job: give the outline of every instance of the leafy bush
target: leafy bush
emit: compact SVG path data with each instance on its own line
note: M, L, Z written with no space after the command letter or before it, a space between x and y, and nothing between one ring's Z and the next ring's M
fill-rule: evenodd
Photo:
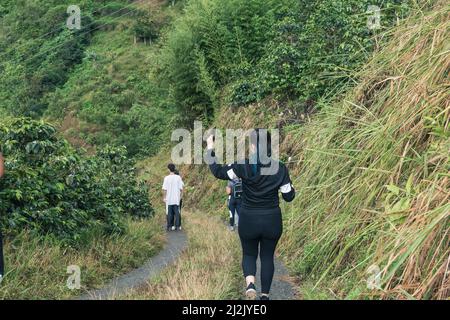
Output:
M260 93L257 86L256 81L247 80L247 79L236 81L236 82L232 84L231 89L232 94L230 95L228 103L233 107L236 107L249 104L258 100Z
M128 215L139 217L149 217L154 212L148 200L148 190L145 186L136 184L133 165L126 155L126 149L108 147L99 151L97 156L79 156L66 141L57 137L55 128L50 124L25 118L15 118L1 121L0 128L0 141L6 157L6 175L0 182L0 226L13 233L26 228L39 234L50 234L68 244L74 244L92 229L100 229L106 233L122 232L124 218Z
M252 0L244 1L230 0L220 1L216 0L210 1L191 0L187 4L184 15L173 23L173 28L168 32L167 40L161 52L162 67L159 76L159 82L166 91L168 99L167 104L175 106L185 122L190 123L192 119L201 118L208 120L212 118L219 88L237 79L242 65L253 64L259 60L264 53L264 45L269 39L271 25L276 21L276 15L283 1L267 0Z
M166 91L167 104L175 106L185 122L189 123L196 118L211 119L221 90L225 85L231 89L226 99L232 106L244 105L274 94L279 98L296 99L310 103L318 100L321 96L350 81L358 67L368 59L373 51L384 39L383 32L392 28L398 20L406 15L411 1L389 0L370 1L346 0L331 1L319 0L281 0L276 1L258 0L239 1L235 0L214 0L208 1L192 0L187 2L185 14L174 23L161 52L162 67L159 76L160 83ZM367 26L369 4L381 7L381 30L370 30Z
M260 86L260 99L273 93L280 98L300 99L304 101L317 101L321 96L350 81L358 67L367 60L371 53L384 39L376 35L393 27L399 18L406 16L409 1L398 1L394 0L380 1L371 1L347 0L330 2L320 0L312 1L295 1L280 11L277 21L269 33L270 40L264 47L264 54L255 67L253 73L249 79L256 86ZM368 15L366 12L369 5L376 5L383 9L381 17L381 30L370 30L367 26ZM240 92L232 91L231 96L239 96ZM236 90L242 89L237 85ZM288 4L289 0L282 3Z
M304 51L299 41L299 36L302 30L299 21L293 16L286 16L276 24L272 33L272 39L266 47L266 53L259 63L256 70L255 82L260 84L261 88L261 97L274 93L278 95L292 97L298 96L302 91L301 81L304 76L305 60Z
M136 15L136 19L132 27L133 32L136 40L138 40L151 43L156 40L159 36L159 30L161 26L159 22L152 16L147 12L143 11L139 11Z

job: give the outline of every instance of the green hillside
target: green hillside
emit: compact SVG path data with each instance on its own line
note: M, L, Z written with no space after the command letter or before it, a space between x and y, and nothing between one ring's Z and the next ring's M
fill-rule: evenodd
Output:
M5 157L5 177L0 180L0 228L4 235L7 273L0 287L0 298L69 298L82 292L65 289L65 266L76 263L86 267L86 279L82 290L101 286L112 277L136 267L159 250L164 242L160 185L172 152L171 131L177 128L192 129L194 120L202 121L205 128L279 128L281 157L288 167L298 195L293 203L283 205L284 232L278 252L292 275L301 299L448 299L450 287L448 274L450 197L449 128L449 11L445 0L194 0L78 1L81 12L81 30L69 30L66 25L68 1L4 0L0 5L0 145ZM187 165L180 167L186 184L187 209L216 216L225 215L223 183L212 178L206 165ZM195 292L201 298L236 297L237 280L218 272L204 293ZM199 255L176 267L201 289L204 275L199 270L210 256ZM189 251L214 249L214 244L201 243L215 235L196 233L201 224L215 219L193 217ZM136 296L148 298L183 297L183 293L164 292L164 285L150 285ZM367 8L374 5L380 7L380 20ZM224 259L236 258L238 249L234 246ZM378 288L368 288L368 282L376 274ZM225 252L227 248L217 246L217 252ZM238 261L228 269L236 270Z

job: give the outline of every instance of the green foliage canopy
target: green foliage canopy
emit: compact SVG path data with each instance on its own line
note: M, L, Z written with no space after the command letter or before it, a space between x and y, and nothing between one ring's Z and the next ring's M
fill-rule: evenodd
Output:
M128 215L136 217L150 217L154 212L148 200L148 190L146 186L136 183L133 164L127 157L125 148L107 147L99 151L96 156L84 156L77 154L67 142L57 136L55 128L50 124L25 118L13 118L0 122L0 139L3 151L6 156L6 175L0 182L0 226L10 234L25 229L43 235L50 235L68 244L79 244L84 235L95 228L109 234L123 231L123 219Z

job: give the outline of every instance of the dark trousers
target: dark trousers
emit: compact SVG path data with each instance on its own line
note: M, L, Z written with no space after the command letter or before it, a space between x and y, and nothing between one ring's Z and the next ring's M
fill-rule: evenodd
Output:
M3 243L1 231L0 232L0 275L4 275L4 268L3 251Z
M235 226L235 217L236 213L238 216L240 215L241 201L233 198L230 198L228 201L228 206L230 214L230 218L229 220L230 226Z
M244 277L256 275L256 266L258 255L259 254L261 261L261 279L262 293L269 293L273 278L274 270L274 255L277 244L282 234L282 218L280 208L274 209L265 209L253 210L241 209L241 213L239 217L239 234L243 251L242 265L243 269Z
M168 205L167 208L167 229L169 229L174 226L177 228L181 227L181 217L179 207L178 205Z

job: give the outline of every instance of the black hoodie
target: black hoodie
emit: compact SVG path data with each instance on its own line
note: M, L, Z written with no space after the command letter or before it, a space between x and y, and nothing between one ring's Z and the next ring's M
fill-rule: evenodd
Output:
M278 192L281 191L282 196L285 201L290 202L295 198L295 191L292 184L287 167L281 162L276 163L274 159L272 162L266 165L258 164L258 169L255 175L252 170L252 164L246 159L244 163L234 163L227 165L223 165L217 164L216 158L213 150L208 150L208 159L209 167L212 173L216 178L224 180L231 180L235 177L241 178L243 191L242 196L242 207L246 209L270 209L279 207L279 199ZM270 167L271 165L279 169L269 174L261 174L261 169Z

